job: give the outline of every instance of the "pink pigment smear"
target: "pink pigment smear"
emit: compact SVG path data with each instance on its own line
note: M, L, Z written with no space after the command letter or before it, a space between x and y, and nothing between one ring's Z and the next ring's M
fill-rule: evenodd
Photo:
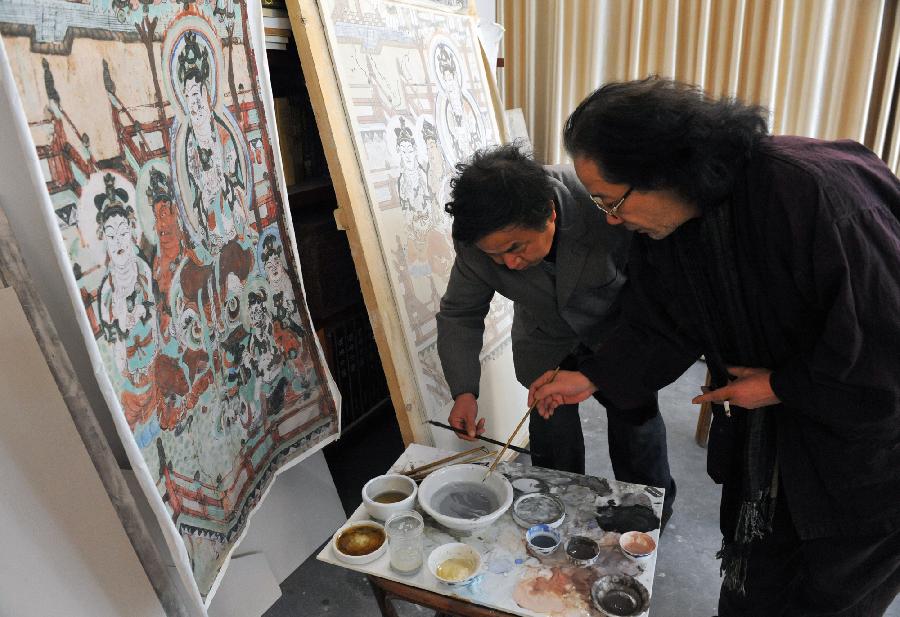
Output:
M552 574L549 578L540 576L528 577L519 582L513 592L513 599L522 608L538 613L548 614L552 617L586 617L590 615L590 587L592 576L590 570L556 566L551 569Z

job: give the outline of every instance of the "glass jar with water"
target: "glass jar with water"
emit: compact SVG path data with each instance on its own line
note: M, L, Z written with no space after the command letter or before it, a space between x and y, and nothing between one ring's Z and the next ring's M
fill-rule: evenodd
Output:
M421 515L414 511L405 511L394 514L385 521L385 529L388 539L388 549L391 568L400 574L412 574L419 570L423 561L423 539L424 523Z

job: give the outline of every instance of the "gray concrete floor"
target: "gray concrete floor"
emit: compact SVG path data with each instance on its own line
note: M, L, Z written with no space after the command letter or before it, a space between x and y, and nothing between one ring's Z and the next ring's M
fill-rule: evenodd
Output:
M719 489L705 473L706 451L696 445L694 439L698 408L688 402L698 391L705 378L705 365L698 363L677 381L660 393L660 405L667 425L670 466L679 488L674 513L660 542L651 613L652 617L708 617L715 615L719 586L719 563L714 556L719 547L721 538L718 528ZM327 615L346 617L379 617L379 612L363 575L319 562L311 557L282 584L283 596L264 617L316 617ZM580 408L587 447L587 470L590 475L613 478L607 450L606 419L601 406L592 400ZM411 605L401 605L401 617L425 616L432 613ZM900 599L896 599L884 617L900 617Z

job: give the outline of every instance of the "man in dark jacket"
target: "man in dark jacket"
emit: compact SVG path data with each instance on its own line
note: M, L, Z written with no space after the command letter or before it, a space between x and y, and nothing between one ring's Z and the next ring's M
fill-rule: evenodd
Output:
M484 431L484 420L477 420L477 403L484 322L493 294L499 293L515 302L512 335L513 358L517 379L526 386L545 371L559 365L575 369L577 355L592 345L615 323L619 292L625 281L624 268L632 233L607 225L570 166L542 166L511 145L478 152L452 182L452 201L445 207L452 216L456 258L437 318L439 357L454 400L448 423L467 432L468 439ZM607 409L610 456L616 479L665 488L663 520L669 515L675 492L668 465L665 427L657 405L656 392L648 392L623 410L600 398ZM533 465L584 474L584 444L577 405L570 405L547 421L532 413L529 425Z
M900 218L900 182L874 154L855 142L767 136L764 111L730 99L713 100L694 87L653 77L644 81L606 84L583 101L567 121L565 139L579 177L611 224L637 231L629 263L629 284L623 292L623 318L574 372L562 373L550 384L546 374L533 383L529 398L538 398L541 414L550 415L556 404L577 402L596 391L622 407L676 379L701 353L706 356L715 389L693 400L715 402L708 457L709 474L722 485L723 579L719 616L881 616L900 588Z

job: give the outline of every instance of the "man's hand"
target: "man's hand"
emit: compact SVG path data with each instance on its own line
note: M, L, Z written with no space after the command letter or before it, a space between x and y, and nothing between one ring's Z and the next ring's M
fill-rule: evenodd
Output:
M583 374L579 372L561 370L553 377L555 371L548 371L536 379L530 386L528 399L529 405L537 405L538 413L545 419L549 419L558 405L578 403L586 399L596 391L597 387Z
M484 419L476 420L478 412L477 398L471 393L464 393L457 396L448 418L448 424L452 427L466 431L466 434L460 433L456 433L460 439L471 441L475 441L476 435L480 435L484 433Z
M747 409L752 409L780 403L780 399L775 395L770 384L770 376L772 371L762 368L734 367L727 367L728 373L737 378L721 388L694 397L691 403L700 404L705 402L722 403L727 401L731 404Z

